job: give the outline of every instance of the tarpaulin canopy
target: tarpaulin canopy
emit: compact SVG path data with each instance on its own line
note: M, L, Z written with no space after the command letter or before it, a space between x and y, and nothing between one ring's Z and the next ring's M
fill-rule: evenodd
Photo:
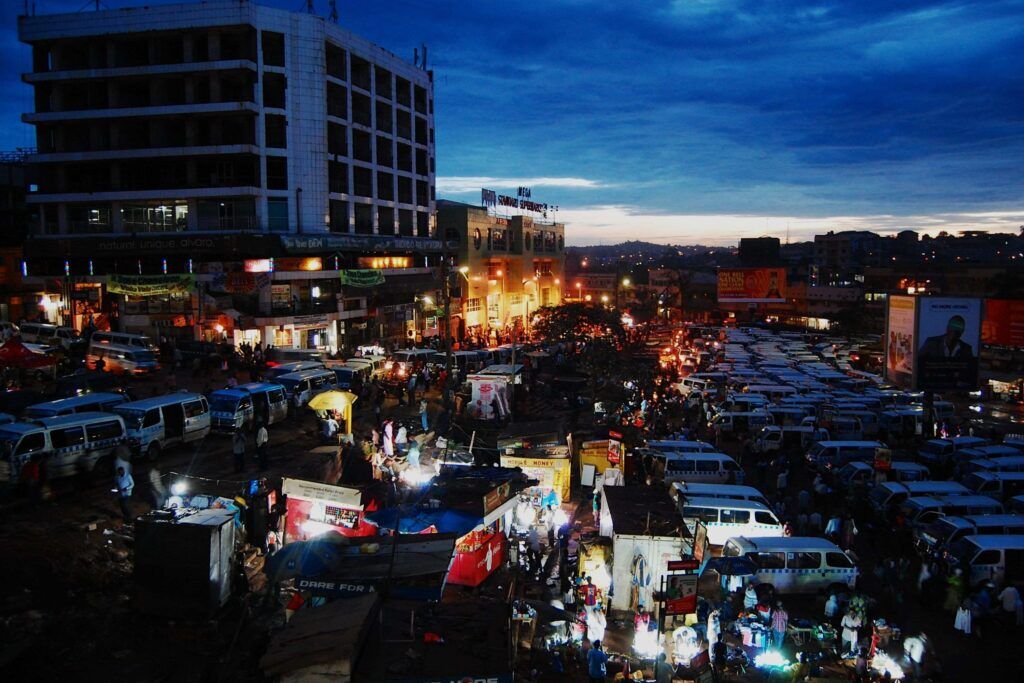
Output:
M393 530L397 529L399 533L416 534L427 530L432 527L441 533L453 533L461 536L473 530L483 522L479 514L447 509L427 510L389 508L365 514L367 519L381 528Z
M24 345L19 337L13 337L0 347L0 365L26 369L45 367L54 365L58 362L56 357L32 351Z

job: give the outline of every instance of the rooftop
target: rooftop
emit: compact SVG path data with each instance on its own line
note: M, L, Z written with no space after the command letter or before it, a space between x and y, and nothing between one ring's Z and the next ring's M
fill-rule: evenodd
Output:
M689 538L690 534L678 509L664 486L611 486L603 488L602 493L611 515L614 534L658 536L678 536Z

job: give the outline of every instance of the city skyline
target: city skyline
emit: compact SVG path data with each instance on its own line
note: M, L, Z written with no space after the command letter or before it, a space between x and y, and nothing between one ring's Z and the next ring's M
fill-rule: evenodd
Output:
M532 185L535 199L560 206L569 245L612 243L634 238L667 243L736 244L740 238L769 234L798 241L828 230L865 229L887 234L908 228L930 233L975 229L1016 232L1024 217L1014 166L1024 151L1024 139L1014 130L1024 113L1020 98L1023 59L1010 49L1024 30L1022 2L906 3L895 9L884 3L790 3L784 8L730 1L644 4L643 11L584 1L512 8L459 2L425 3L401 1L365 7L339 2L340 24L411 61L413 48L425 42L436 74L438 197L478 203L480 186L513 193L517 185ZM7 3L3 19L6 43L3 111L3 148L34 147L30 127L20 123L20 114L31 109L31 92L19 79L28 68L29 48L16 40L15 16L22 3ZM38 13L76 11L80 0L40 0ZM264 0L261 4L295 10L297 2ZM106 2L109 8L141 5L133 2ZM316 0L316 11L327 14L327 0Z

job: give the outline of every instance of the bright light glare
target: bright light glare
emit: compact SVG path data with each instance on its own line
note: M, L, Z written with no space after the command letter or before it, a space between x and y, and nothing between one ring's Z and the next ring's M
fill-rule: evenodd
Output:
M187 492L188 488L186 483L182 481L178 481L173 483L171 487L171 493L175 496L183 496Z
M768 650L757 655L754 660L754 663L757 668L787 668L791 663L782 653L776 650Z
M902 669L890 656L879 650L871 661L871 668L881 674L888 674L892 680L900 680L904 679L904 673Z
M469 270L468 266L461 266L458 270L459 270L459 272L463 274L468 274Z
M419 487L428 483L434 476L428 472L425 472L418 468L410 468L402 471L399 475L400 480L407 485Z
M324 533L330 532L336 530L333 526L324 522L307 519L300 527L303 533L310 537L318 536Z
M641 630L635 633L632 649L643 659L654 659L659 653L661 649L658 642L658 630Z

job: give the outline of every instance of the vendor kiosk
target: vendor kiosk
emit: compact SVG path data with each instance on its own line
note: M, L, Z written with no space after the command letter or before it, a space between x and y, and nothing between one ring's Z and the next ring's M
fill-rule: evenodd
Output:
M286 515L283 542L304 541L327 532L335 533L345 536L370 536L376 534L377 528L365 521L362 500L362 493L359 489L297 479L283 478L282 492L286 499Z

